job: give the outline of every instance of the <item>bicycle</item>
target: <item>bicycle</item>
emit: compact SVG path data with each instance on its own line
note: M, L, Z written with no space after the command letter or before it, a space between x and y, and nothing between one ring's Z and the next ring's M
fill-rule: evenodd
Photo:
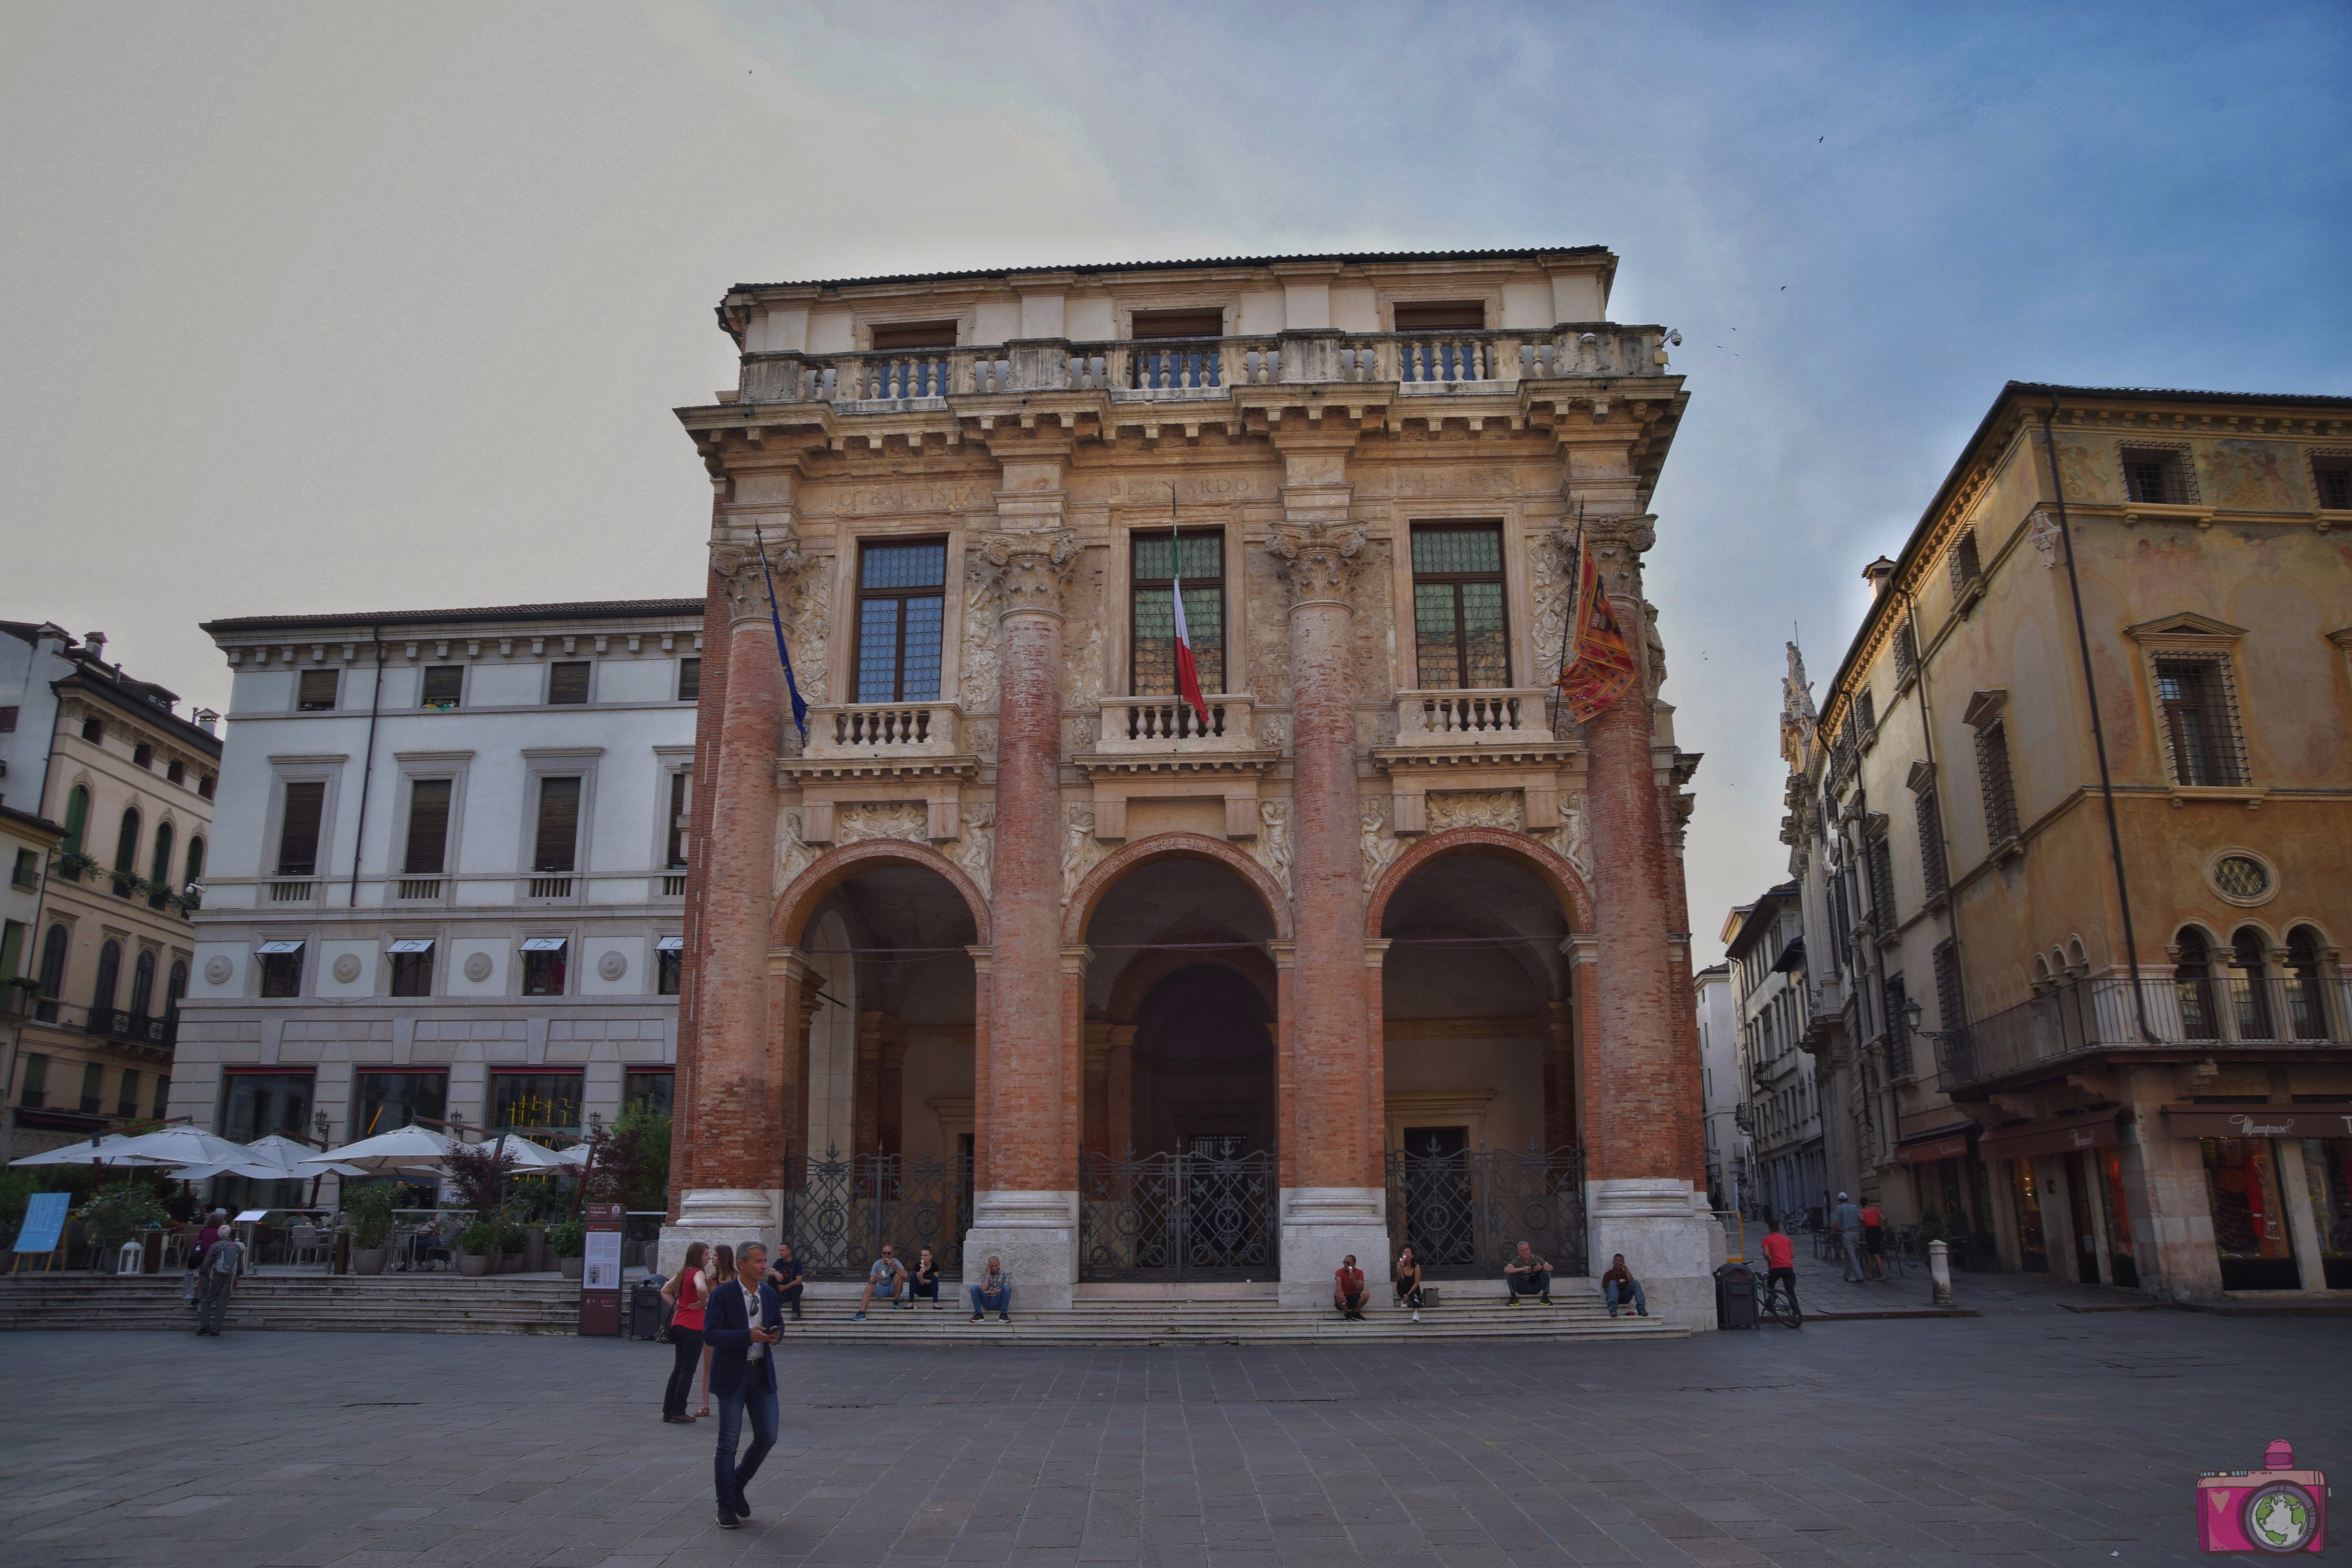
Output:
M1761 1282L1763 1287L1759 1300L1759 1313L1794 1331L1802 1327L1801 1310L1792 1292L1780 1281L1768 1279Z

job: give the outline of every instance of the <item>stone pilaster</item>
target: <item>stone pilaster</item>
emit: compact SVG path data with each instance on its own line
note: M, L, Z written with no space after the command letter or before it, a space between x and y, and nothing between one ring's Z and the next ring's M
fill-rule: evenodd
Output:
M1289 1075L1297 1110L1284 1119L1297 1145L1282 1194L1282 1299L1297 1305L1328 1301L1330 1273L1349 1252L1371 1273L1387 1247L1382 1186L1369 1180L1371 1130L1366 1125L1367 1085L1373 1065L1366 1000L1362 874L1354 708L1352 595L1365 539L1347 520L1348 487L1339 481L1342 453L1285 451L1294 482L1284 489L1286 519L1268 539L1289 601L1294 715L1293 884L1297 942Z
M1077 552L1074 534L1061 527L1058 462L1008 462L998 517L1026 525L980 536L976 557L997 575L1002 602L995 850L991 891L993 952L983 1004L985 1067L976 1077L979 1166L973 1227L966 1241L967 1267L978 1267L992 1252L1013 1271L1019 1298L1029 1310L1068 1306L1076 1274L1076 1069L1064 1033L1064 980L1060 949L1062 816L1059 789L1063 595Z
M1652 749L1655 728L1648 680L1637 680L1622 697L1585 724L1598 914L1598 964L1593 975L1599 1037L1586 1063L1591 1096L1586 1110L1591 1270L1597 1278L1620 1251L1644 1283L1656 1315L1701 1327L1714 1327L1712 1267L1720 1260L1721 1232L1706 1216L1703 1163L1694 1168L1692 1149L1700 1121L1700 1064L1675 1012L1685 989L1675 980L1678 907L1666 884L1679 871L1668 847L1661 782ZM1640 555L1655 542L1651 519L1636 517L1589 520L1585 535L1619 626L1638 650L1644 647Z

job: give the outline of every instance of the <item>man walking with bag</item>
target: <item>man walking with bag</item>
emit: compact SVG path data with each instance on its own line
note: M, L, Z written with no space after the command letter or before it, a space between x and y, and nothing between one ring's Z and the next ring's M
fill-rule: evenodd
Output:
M1846 1282L1865 1282L1867 1278L1863 1260L1863 1237L1864 1222L1861 1209L1851 1202L1846 1193L1839 1192L1837 1204L1831 1215L1832 1227L1840 1237L1846 1271L1844 1277Z
M736 1280L713 1287L704 1316L704 1343L711 1349L710 1386L719 1402L719 1426L714 1470L718 1522L722 1529L736 1529L751 1515L744 1489L776 1441L779 1427L778 1383L772 1351L781 1337L782 1304L775 1289L766 1282L766 1247L754 1238L740 1245L735 1252ZM739 1461L736 1449L748 1411L753 1439Z
M246 1247L234 1232L224 1227L205 1252L198 1272L198 1322L195 1331L198 1336L219 1337L226 1308L238 1277L246 1270Z

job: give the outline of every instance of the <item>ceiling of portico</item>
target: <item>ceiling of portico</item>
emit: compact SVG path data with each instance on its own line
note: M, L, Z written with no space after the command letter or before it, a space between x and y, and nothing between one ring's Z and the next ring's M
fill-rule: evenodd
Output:
M1559 945L1570 928L1552 894L1535 875L1503 856L1470 851L1433 859L1412 874L1391 896L1384 912L1382 935L1393 941L1384 965L1384 1014L1390 1018L1525 1017L1566 996L1564 960Z
M818 910L840 912L857 956L857 1008L892 1014L908 1025L969 1026L975 1018L972 963L963 949L976 941L976 924L963 899L941 876L916 866L885 866L859 873L831 893ZM951 949L947 952L910 952L901 958L876 950ZM812 942L823 922L811 921Z
M1243 949L1223 954L1199 950L1180 959L1150 951L1158 944L1247 943L1260 953L1275 934L1274 921L1258 893L1230 868L1205 859L1174 857L1140 865L1104 894L1089 920L1086 935L1093 955L1087 975L1087 1013L1089 1017L1104 1017L1120 978L1134 965L1163 967L1177 962L1244 963L1255 970L1266 962Z

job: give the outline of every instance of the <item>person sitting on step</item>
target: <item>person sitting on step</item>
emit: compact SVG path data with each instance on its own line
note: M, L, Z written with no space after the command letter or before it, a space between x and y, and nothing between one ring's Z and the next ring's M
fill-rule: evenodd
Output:
M870 1268L867 1280L856 1311L853 1315L853 1321L865 1321L867 1310L877 1292L889 1301L894 1310L911 1308L911 1299L902 1305L897 1298L908 1280L908 1273L903 1264L896 1258L893 1245L886 1242L881 1246L879 1258Z
M919 1258L908 1280L907 1303L910 1310L915 1301L921 1299L930 1300L935 1310L939 1309L940 1283L937 1264L931 1248L926 1247L919 1249Z
M971 1322L981 1322L985 1310L996 1310L1001 1322L1009 1322L1009 1306L1010 1286L1009 1276L997 1255L989 1255L981 1279L969 1288L972 1309Z
M1398 1305L1411 1309L1413 1321L1420 1321L1420 1310L1423 1304L1423 1269L1412 1247L1408 1245L1401 1253L1395 1266L1395 1289Z
M1365 1275L1358 1266L1355 1255L1346 1255L1341 1266L1335 1272L1335 1307L1347 1320L1362 1321L1366 1293Z
M1522 1295L1536 1295L1544 1305L1550 1305L1549 1291L1553 1270L1549 1262L1536 1256L1528 1241L1518 1243L1515 1257L1507 1263L1504 1270L1507 1285L1506 1306L1516 1306Z
M1633 1276L1622 1254L1612 1255L1612 1266L1602 1278L1605 1300L1612 1318L1617 1317L1620 1305L1632 1304L1641 1317L1647 1317L1645 1294L1640 1282Z

